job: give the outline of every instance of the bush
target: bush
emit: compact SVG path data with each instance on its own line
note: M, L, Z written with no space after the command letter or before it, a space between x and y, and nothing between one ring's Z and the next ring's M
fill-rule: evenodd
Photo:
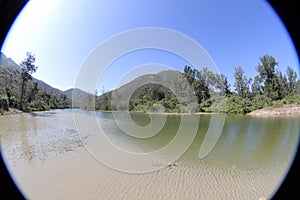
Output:
M294 95L292 96L288 96L283 99L282 100L283 104L300 104L300 95Z
M201 111L210 112L211 112L211 108L210 108L212 104L212 100L210 99L205 99L207 100L203 100L199 105Z
M240 97L236 95L232 95L227 99L226 108L226 112L232 114L240 114L244 113L243 103L242 102L243 99Z
M199 112L200 110L199 105L196 103L191 103L187 105L188 112L191 113Z
M8 98L4 96L1 96L0 99L0 112L7 111L8 111L9 105Z
M283 106L284 103L280 100L276 101L273 101L271 105L272 105L272 107L278 108Z

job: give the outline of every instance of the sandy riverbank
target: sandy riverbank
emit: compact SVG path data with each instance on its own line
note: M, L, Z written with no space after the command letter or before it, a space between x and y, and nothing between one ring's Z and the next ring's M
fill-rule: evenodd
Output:
M9 108L8 111L4 111L0 113L2 115L18 114L23 113L22 111L14 108L13 108Z
M300 105L294 104L288 104L290 105L285 105L281 107L277 108L265 108L253 111L247 114L247 115L254 116L267 116L265 117L272 116L299 116L300 114Z

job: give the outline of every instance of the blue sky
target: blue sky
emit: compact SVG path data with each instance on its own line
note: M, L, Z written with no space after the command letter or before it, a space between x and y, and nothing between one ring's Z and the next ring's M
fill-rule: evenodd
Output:
M39 68L33 76L59 89L66 90L73 87L81 67L88 55L100 44L114 35L133 29L147 27L159 27L174 30L186 35L198 42L206 51L217 66L220 72L228 77L232 86L234 81L233 74L234 66L240 66L244 69L246 77L253 77L256 73L255 68L258 64L260 57L266 54L272 55L279 64L278 69L284 72L287 66L292 66L298 73L299 65L296 51L286 29L277 15L266 1L260 0L164 0L98 0L92 1L88 0L68 1L59 0L43 1L31 0L26 6L13 25L1 51L8 57L20 64L28 50L36 55L36 63ZM144 63L161 63L182 71L186 61L169 53L155 50L144 50L123 56L111 65L97 87L99 91L113 89L116 81L123 75L135 67Z

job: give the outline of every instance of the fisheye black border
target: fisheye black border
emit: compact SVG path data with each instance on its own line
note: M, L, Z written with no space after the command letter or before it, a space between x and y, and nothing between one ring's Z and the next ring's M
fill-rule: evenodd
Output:
M270 4L277 13L283 22L292 39L297 52L298 58L298 63L300 63L300 56L299 52L300 48L300 30L299 32L300 19L299 10L295 9L300 7L297 5L297 1L270 0L267 0ZM299 145L296 154L294 160L287 175L284 180L282 184L275 194L272 199L277 200L288 199L288 197L294 198L300 195L298 190L297 183L299 181L300 173L299 174L300 166L300 156Z
M277 13L283 22L289 33L292 39L298 54L298 62L300 63L299 57L300 41L300 32L298 28L300 24L300 18L299 11L295 10L298 8L297 1L270 0L267 0L270 4ZM0 26L1 30L0 37L0 49L1 49L7 34L16 17L29 0L0 0ZM278 200L287 199L287 197L296 197L298 192L297 189L296 184L300 176L299 172L300 168L300 164L299 145L298 150L295 156L295 159L291 166L290 170L287 175L282 184L275 194L272 199ZM15 184L7 169L0 151L0 182L1 196L4 196L8 199L25 199L24 197Z
M0 31L1 29L0 36L0 49L2 49L2 46L5 40L7 34L14 21L20 12L29 0L0 0ZM13 180L7 168L3 159L1 149L1 145L0 148L0 185L1 191L0 198L3 197L7 199L15 199L17 200L26 199L16 185Z

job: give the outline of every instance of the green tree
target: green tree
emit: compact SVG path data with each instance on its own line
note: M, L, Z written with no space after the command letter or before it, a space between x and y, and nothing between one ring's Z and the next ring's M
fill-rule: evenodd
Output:
M185 66L184 69L184 76L191 85L192 85L195 79L195 71L189 66Z
M20 99L19 106L20 110L23 110L24 98L25 91L26 85L29 80L32 80L32 78L31 74L37 71L37 66L33 63L35 63L35 57L31 52L27 52L26 55L27 57L20 63L21 71L21 84Z
M33 82L33 84L31 88L30 89L28 99L28 103L29 103L35 100L36 96L38 92L38 86L37 88L38 84L37 82Z
M278 64L275 59L271 56L267 55L263 55L265 56L259 58L260 63L259 64L256 69L259 74L261 82L263 83L263 91L267 96L273 100L277 100L279 97L279 92L278 94L279 86L279 81L278 77L275 72L276 68L276 67Z
M283 75L281 71L279 71L277 72L278 82L278 98L281 99L285 98L289 93L289 87L287 79L285 75Z
M209 88L209 83L208 74L210 74L208 70L207 69L203 69L206 71L200 71L196 69L193 69L189 66L185 66L184 71L184 76L192 87L197 98L199 103L204 100L208 99L210 97ZM189 92L186 89L185 88L185 93Z
M192 85L196 95L198 99L198 103L201 103L202 101L207 99L210 98L209 87L208 88L208 83L206 79L204 73L203 75L202 71L197 71L199 70L194 69L195 79Z
M254 79L253 83L251 87L252 92L253 96L260 95L264 94L263 93L262 88L261 81L259 77L260 76L255 76Z
M4 112L2 111L7 111L9 106L8 98L6 94L5 90L1 85L0 83L0 113Z
M214 90L213 89L215 86L216 80L215 75L212 71L208 70L208 68L207 67L203 67L203 70L202 68L201 73L205 82L207 86L210 90Z
M235 82L234 84L235 90L240 97L244 98L249 97L250 91L250 87L249 89L252 79L250 78L249 80L245 75L244 77L244 72L242 68L243 67L238 66L236 68L235 66L234 74Z
M215 76L216 80L215 85L216 89L220 91L220 95L225 96L229 96L227 95L231 94L230 87L230 85L226 76L222 74L220 75L221 74L216 74Z
M288 91L290 95L294 95L296 91L297 87L297 74L292 68L288 66L286 71L288 83Z

